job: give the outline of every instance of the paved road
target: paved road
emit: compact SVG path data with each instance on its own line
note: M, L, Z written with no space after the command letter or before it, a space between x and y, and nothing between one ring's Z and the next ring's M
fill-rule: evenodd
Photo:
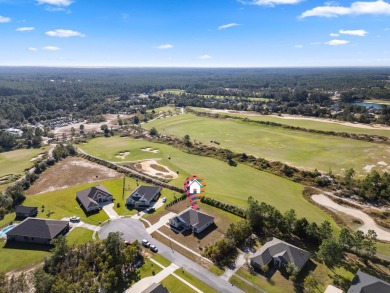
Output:
M131 241L135 240L142 241L144 238L157 246L160 254L178 266L183 268L190 273L219 292L244 292L239 289L228 282L210 272L201 266L156 240L149 235L141 222L137 220L129 218L125 218L121 219L113 220L112 221L100 229L99 234L100 239L106 238L110 232L122 232L124 240Z

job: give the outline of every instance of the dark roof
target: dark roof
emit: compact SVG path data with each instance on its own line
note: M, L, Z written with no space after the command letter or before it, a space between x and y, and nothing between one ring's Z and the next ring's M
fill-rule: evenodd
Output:
M140 293L169 293L169 292L162 284L156 283L154 283L147 288Z
M200 212L199 211L195 211L192 208L179 215L179 216L187 225L192 226L197 228L203 226L212 220L214 220L214 217L208 215Z
M388 283L375 277L365 273L359 270L356 274L355 277L352 282L351 286L347 292L348 293L379 293L377 292L384 293L390 293L390 283Z
M310 257L310 253L304 250L276 238L273 238L272 240L264 244L254 255L251 259L251 261L261 266L266 265L276 256L285 260L285 262L294 264L296 266L300 269L303 267Z
M142 197L146 200L150 202L161 190L161 187L153 186L139 186L134 190L130 196L134 198L135 201L136 199L134 196L137 192L140 196L141 199ZM138 202L138 199L137 200Z
M45 239L52 239L61 233L64 229L68 227L69 223L68 221L52 220L43 219L37 218L28 218L22 222L14 228L6 233L8 237L9 236L13 236L30 237Z
M108 196L112 196L109 192L104 186L100 185L98 185L78 192L77 191L76 196L84 207L87 209L94 206L99 206L99 205L95 200L98 195L103 193L104 195Z
M17 206L15 210L16 213L21 213L25 214L26 213L30 213L38 209L37 208L37 207L21 206Z

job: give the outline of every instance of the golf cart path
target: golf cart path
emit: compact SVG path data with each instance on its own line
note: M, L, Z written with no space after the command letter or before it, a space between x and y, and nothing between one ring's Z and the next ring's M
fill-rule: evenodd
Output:
M335 202L325 195L321 194L314 194L311 198L317 203L331 210L335 210L354 217L357 218L363 222L363 224L361 227L357 228L365 233L369 230L374 230L377 234L377 239L379 240L390 241L390 232L384 229L377 224L370 216L363 212L355 208L352 208L347 206L343 206Z

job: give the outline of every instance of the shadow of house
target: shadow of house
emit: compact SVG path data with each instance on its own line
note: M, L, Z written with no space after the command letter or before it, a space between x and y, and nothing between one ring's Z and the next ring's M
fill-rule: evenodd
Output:
M100 204L108 201L112 201L113 197L111 193L103 186L102 185L98 185L78 192L76 194L76 198L77 200L81 205L86 214L94 213L98 212L101 208Z
M214 217L208 215L198 211L194 211L191 207L182 213L170 219L169 222L171 226L176 229L182 228L185 230L189 230L193 232L198 234L202 232L207 228L214 224Z
M43 244L50 244L51 241L61 235L65 235L69 231L70 227L68 221L52 220L36 218L27 218L22 222L14 228L6 233L7 237L7 243L10 242L34 243Z
M356 274L349 289L348 289L347 293L390 293L390 283L388 283L382 280L370 275L363 272L359 270Z
M272 240L266 243L250 258L250 262L252 266L257 269L261 270L262 266L268 266L271 271L279 270L283 273L289 264L293 264L300 272L310 259L310 253L302 249L285 242L279 239L274 237Z

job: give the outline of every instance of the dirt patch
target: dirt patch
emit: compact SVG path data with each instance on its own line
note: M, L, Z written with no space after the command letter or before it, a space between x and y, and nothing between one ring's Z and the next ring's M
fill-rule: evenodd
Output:
M55 137L61 137L64 133L67 137L71 135L71 130L72 126L75 130L78 134L80 130L80 125L83 124L84 126L84 131L85 133L90 132L102 132L101 127L101 125L106 124L110 130L111 127L115 128L119 128L117 114L106 114L102 116L107 120L105 122L93 123L87 123L86 121L65 126L57 128L53 131L55 135ZM134 114L130 114L132 115L119 115L120 119L124 120L130 118L134 116Z
M135 164L134 166L137 170L151 176L153 176L164 179L174 179L178 177L178 174L167 167L157 163L155 160L148 160ZM160 173L163 172L165 173Z
M374 169L375 165L366 165L366 166L362 168L365 172L370 172L372 169L373 167Z
M129 151L123 151L125 152L120 152L116 155L116 159L117 158L124 160L130 153Z
M152 149L149 147L147 148L141 148L141 150L147 152L157 153L160 151L157 149Z
M42 158L45 154L43 153L41 154L40 154L37 156L31 159L30 161L33 162Z
M47 170L40 177L25 193L28 195L43 193L67 188L76 185L116 178L122 176L121 174L113 170L98 164L76 157L68 157Z

